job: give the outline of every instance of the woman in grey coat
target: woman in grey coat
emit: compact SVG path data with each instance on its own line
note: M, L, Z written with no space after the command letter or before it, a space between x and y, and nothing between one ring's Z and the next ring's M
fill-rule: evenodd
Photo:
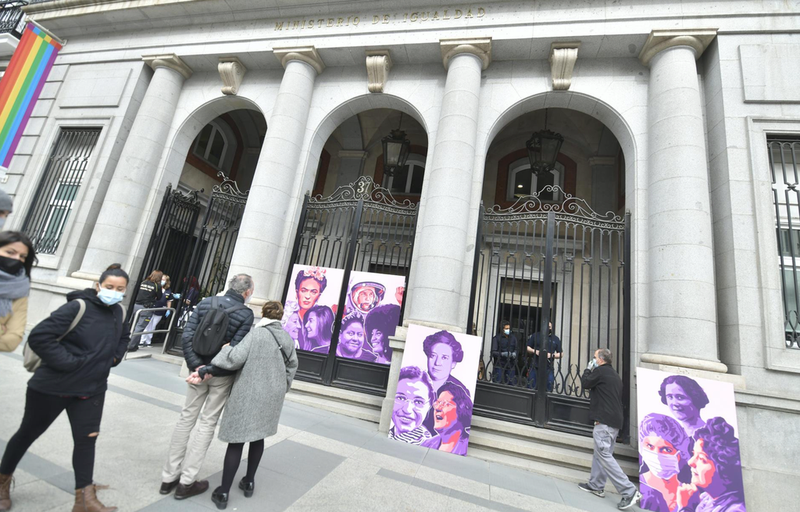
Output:
M278 301L268 301L262 308L262 321L235 347L226 345L212 361L210 366L230 370L238 371L220 423L219 439L228 443L221 485L212 494L212 499L219 509L226 509L229 492L243 453L244 443L250 443L246 476L239 482L239 488L244 491L246 497L252 497L254 490L254 477L264 450L264 438L276 434L285 395L290 388L298 365L294 342L281 326L280 320L283 315L283 307ZM204 367L198 370L198 376L202 379L207 372Z

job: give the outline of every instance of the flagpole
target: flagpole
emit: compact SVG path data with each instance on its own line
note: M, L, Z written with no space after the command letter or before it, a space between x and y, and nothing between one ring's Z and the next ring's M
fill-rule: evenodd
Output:
M53 33L34 20L28 19L27 22L32 24L62 46L63 46L67 43L67 39L62 39L53 34Z

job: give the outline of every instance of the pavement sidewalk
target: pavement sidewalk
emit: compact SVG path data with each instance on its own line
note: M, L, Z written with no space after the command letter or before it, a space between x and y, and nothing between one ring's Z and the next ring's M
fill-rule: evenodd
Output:
M248 500L233 486L228 511L435 511L586 511L599 512L615 510L619 496L610 493L604 500L579 490L574 483L471 457L462 457L392 441L376 429L378 425L286 401L277 435L266 440L266 449L256 478L255 495ZM124 361L110 376L101 435L98 439L95 480L111 487L98 493L102 501L123 511L200 511L217 510L208 493L181 502L158 494L161 467L165 459L168 443L184 399L185 383L178 375L178 366L150 359ZM72 442L66 415L62 415L45 435L36 442L20 464L12 494L14 512L69 512L72 508L74 481L71 469ZM1 395L0 450L19 426L24 406L25 387L29 375L23 368L20 353L0 355ZM208 478L212 489L219 484L226 445L216 440L210 449L199 478ZM243 460L235 483L244 473L247 463Z

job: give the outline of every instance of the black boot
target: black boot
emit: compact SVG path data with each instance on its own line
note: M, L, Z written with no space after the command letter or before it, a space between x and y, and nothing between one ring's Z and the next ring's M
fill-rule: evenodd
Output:
M246 477L243 477L239 484L239 489L243 491L246 498L252 497L254 492L254 481L247 482Z
M216 505L219 510L223 510L226 509L228 501L229 493L225 492L221 492L221 487L217 487L213 492L211 496L211 499Z

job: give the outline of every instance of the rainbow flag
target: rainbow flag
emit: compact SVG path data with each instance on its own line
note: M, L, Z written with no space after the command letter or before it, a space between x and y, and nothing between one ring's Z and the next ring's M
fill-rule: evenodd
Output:
M0 166L8 167L24 130L58 53L62 46L58 41L33 24L29 23L0 83Z

